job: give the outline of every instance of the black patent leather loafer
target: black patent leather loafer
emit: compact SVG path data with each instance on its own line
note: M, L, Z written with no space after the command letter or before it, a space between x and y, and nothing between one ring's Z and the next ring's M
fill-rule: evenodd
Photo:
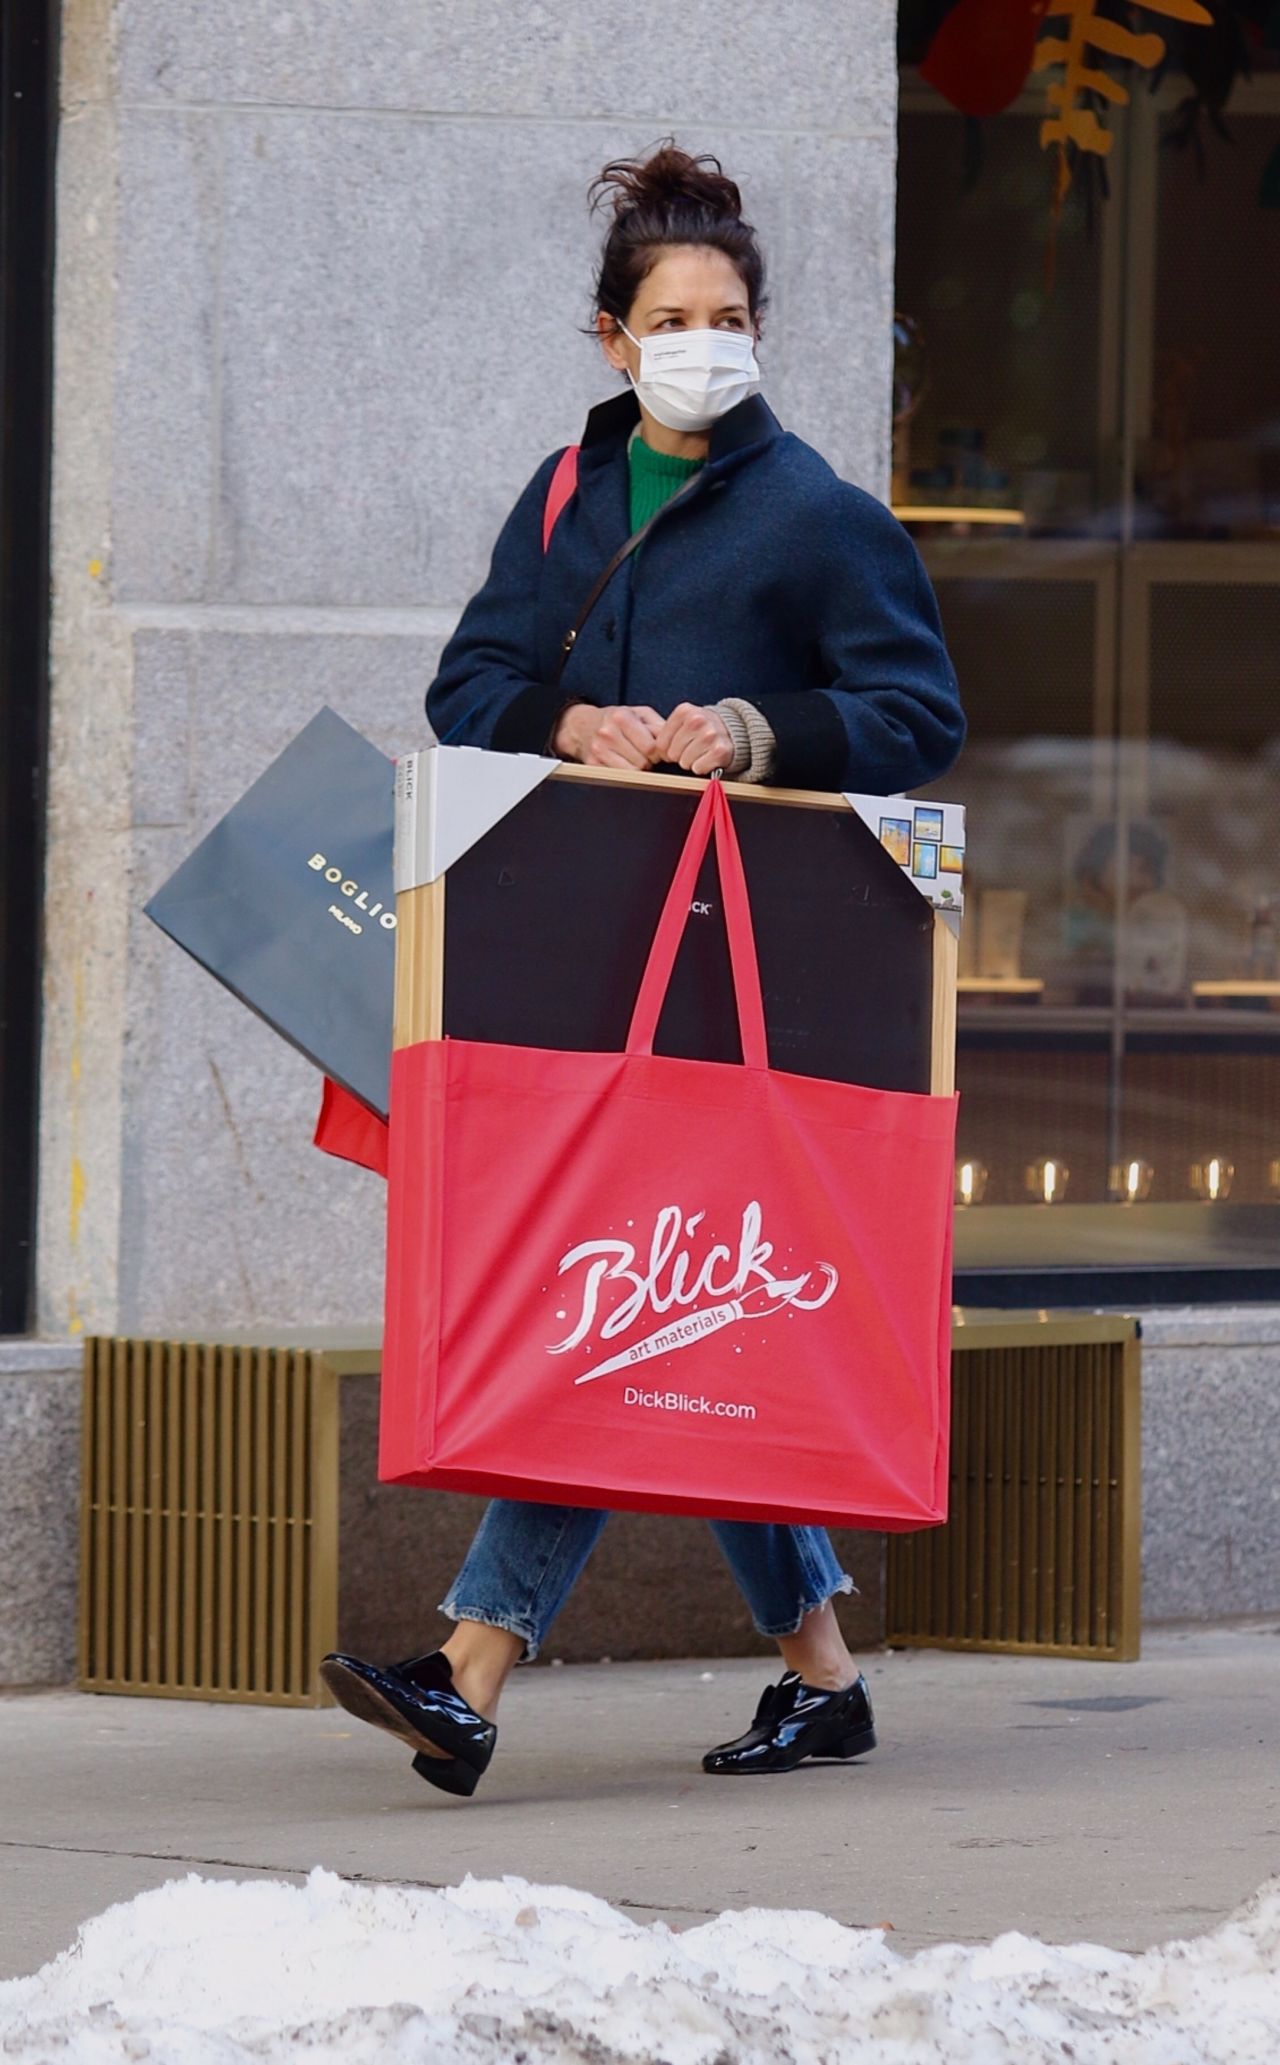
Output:
M759 1702L752 1727L739 1738L707 1752L702 1761L704 1771L718 1775L787 1772L808 1760L847 1760L861 1756L876 1747L873 1712L866 1682L861 1675L846 1690L831 1692L811 1687L795 1672L787 1673L778 1685L769 1686Z
M350 1714L393 1735L415 1751L414 1769L431 1783L448 1792L469 1797L492 1758L497 1733L496 1725L474 1710L454 1687L450 1664L440 1651L383 1668L345 1654L330 1654L321 1661L320 1676L339 1704ZM446 1753L433 1757L431 1749Z
M431 1785L452 1795L469 1798L475 1791L482 1774L470 1765L457 1758L448 1759L420 1752L414 1756L412 1766L414 1772Z

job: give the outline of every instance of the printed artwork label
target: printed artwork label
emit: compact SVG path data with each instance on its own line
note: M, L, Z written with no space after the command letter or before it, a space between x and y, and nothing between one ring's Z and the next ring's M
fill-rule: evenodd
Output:
M574 1280L571 1288L579 1301L574 1325L563 1339L548 1345L548 1354L564 1354L588 1342L618 1340L649 1317L661 1318L675 1308L688 1308L575 1379L579 1386L640 1362L688 1348L724 1327L791 1308L802 1312L820 1309L833 1295L840 1279L834 1266L820 1260L800 1274L782 1279L771 1265L775 1245L762 1237L762 1210L755 1199L745 1206L733 1246L716 1240L699 1255L695 1247L706 1213L687 1214L674 1204L658 1210L643 1264L635 1242L611 1237L577 1243L560 1258L556 1275ZM609 1295L613 1286L621 1286L621 1295Z

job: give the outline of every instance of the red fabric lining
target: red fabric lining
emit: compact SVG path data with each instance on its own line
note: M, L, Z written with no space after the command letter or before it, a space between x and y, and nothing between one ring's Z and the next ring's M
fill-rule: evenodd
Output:
M550 482L544 506L542 544L544 556L549 548L555 526L564 508L577 490L579 446L568 446L561 455Z
M385 1177L388 1173L389 1131L387 1123L339 1084L326 1076L313 1141L314 1145L330 1155L353 1162Z

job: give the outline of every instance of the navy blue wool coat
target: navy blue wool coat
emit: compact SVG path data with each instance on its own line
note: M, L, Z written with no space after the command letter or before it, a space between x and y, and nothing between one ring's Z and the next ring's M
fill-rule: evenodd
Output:
M588 618L557 687L549 686L562 641L599 573L629 534L628 438L640 414L630 391L591 411L579 457L578 490L559 518L547 554L542 547L543 509L559 452L543 461L503 527L484 586L466 608L426 697L427 716L439 741L513 751L547 752L559 712L570 701L647 704L665 716L681 701L706 706L725 696L745 697L764 713L778 741L772 781L782 785L886 794L918 788L951 767L964 740L964 721L931 587L911 537L879 501L838 477L817 452L781 427L764 401L752 395L715 424L707 462L680 505L661 512L640 551L625 562Z

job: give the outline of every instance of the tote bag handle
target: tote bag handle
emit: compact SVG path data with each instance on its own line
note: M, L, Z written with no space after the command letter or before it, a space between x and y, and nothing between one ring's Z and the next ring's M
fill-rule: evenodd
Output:
M713 829L732 971L743 1060L746 1067L768 1069L768 1059L762 995L748 893L736 831L721 781L712 777L696 811L660 916L637 997L626 1045L627 1054L650 1055L700 870Z

